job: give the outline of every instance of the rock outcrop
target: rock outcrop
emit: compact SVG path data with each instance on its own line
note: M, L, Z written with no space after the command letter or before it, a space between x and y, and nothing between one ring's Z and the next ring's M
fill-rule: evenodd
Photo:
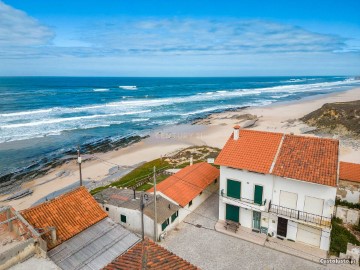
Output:
M314 111L306 115L300 119L309 125L328 132L341 135L351 135L360 136L360 100L356 100L358 101L344 102L328 103L323 105L320 109Z

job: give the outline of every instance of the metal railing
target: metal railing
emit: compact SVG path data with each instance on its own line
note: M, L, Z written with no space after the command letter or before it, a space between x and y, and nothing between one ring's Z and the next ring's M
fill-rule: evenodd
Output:
M269 207L269 212L275 213L279 215L284 216L295 219L315 224L322 226L325 226L330 227L331 225L331 216L330 218L319 215L314 214L285 207L273 204L272 204L270 200Z
M230 196L224 192L224 189L222 189L221 192L221 196L235 201L247 203L256 205L261 206L267 205L266 204L266 199L260 203L254 201L254 200L243 197L238 198Z

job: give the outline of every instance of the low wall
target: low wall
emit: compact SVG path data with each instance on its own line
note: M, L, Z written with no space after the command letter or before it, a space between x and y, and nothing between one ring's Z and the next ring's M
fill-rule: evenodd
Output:
M336 217L337 217L343 220L344 223L347 223L357 225L359 224L360 210L356 209L350 209L344 206L340 206L340 205L336 207Z

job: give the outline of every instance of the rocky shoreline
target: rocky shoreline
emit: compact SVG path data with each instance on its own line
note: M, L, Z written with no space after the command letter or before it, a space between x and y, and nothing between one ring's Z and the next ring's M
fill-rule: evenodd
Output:
M29 181L45 175L54 169L75 159L77 154L77 148L72 148L72 149L64 151L53 156L45 157L27 167L0 176L0 195L12 193L20 189L21 183ZM81 150L82 154L87 154L104 153L111 150L117 150L120 148L126 147L140 141L149 136L143 136L134 135L115 139L111 138L107 138L87 143L81 146ZM91 159L91 156L85 156L83 160L85 162Z

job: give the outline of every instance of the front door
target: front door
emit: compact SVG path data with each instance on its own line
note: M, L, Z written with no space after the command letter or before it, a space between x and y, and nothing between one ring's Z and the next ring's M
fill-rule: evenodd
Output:
M261 214L261 212L253 211L253 229L259 230L260 231Z
M280 217L278 217L277 234L278 235L286 238L287 234L287 228L288 220Z
M234 205L226 204L226 220L230 220L232 221L239 222L239 207Z

